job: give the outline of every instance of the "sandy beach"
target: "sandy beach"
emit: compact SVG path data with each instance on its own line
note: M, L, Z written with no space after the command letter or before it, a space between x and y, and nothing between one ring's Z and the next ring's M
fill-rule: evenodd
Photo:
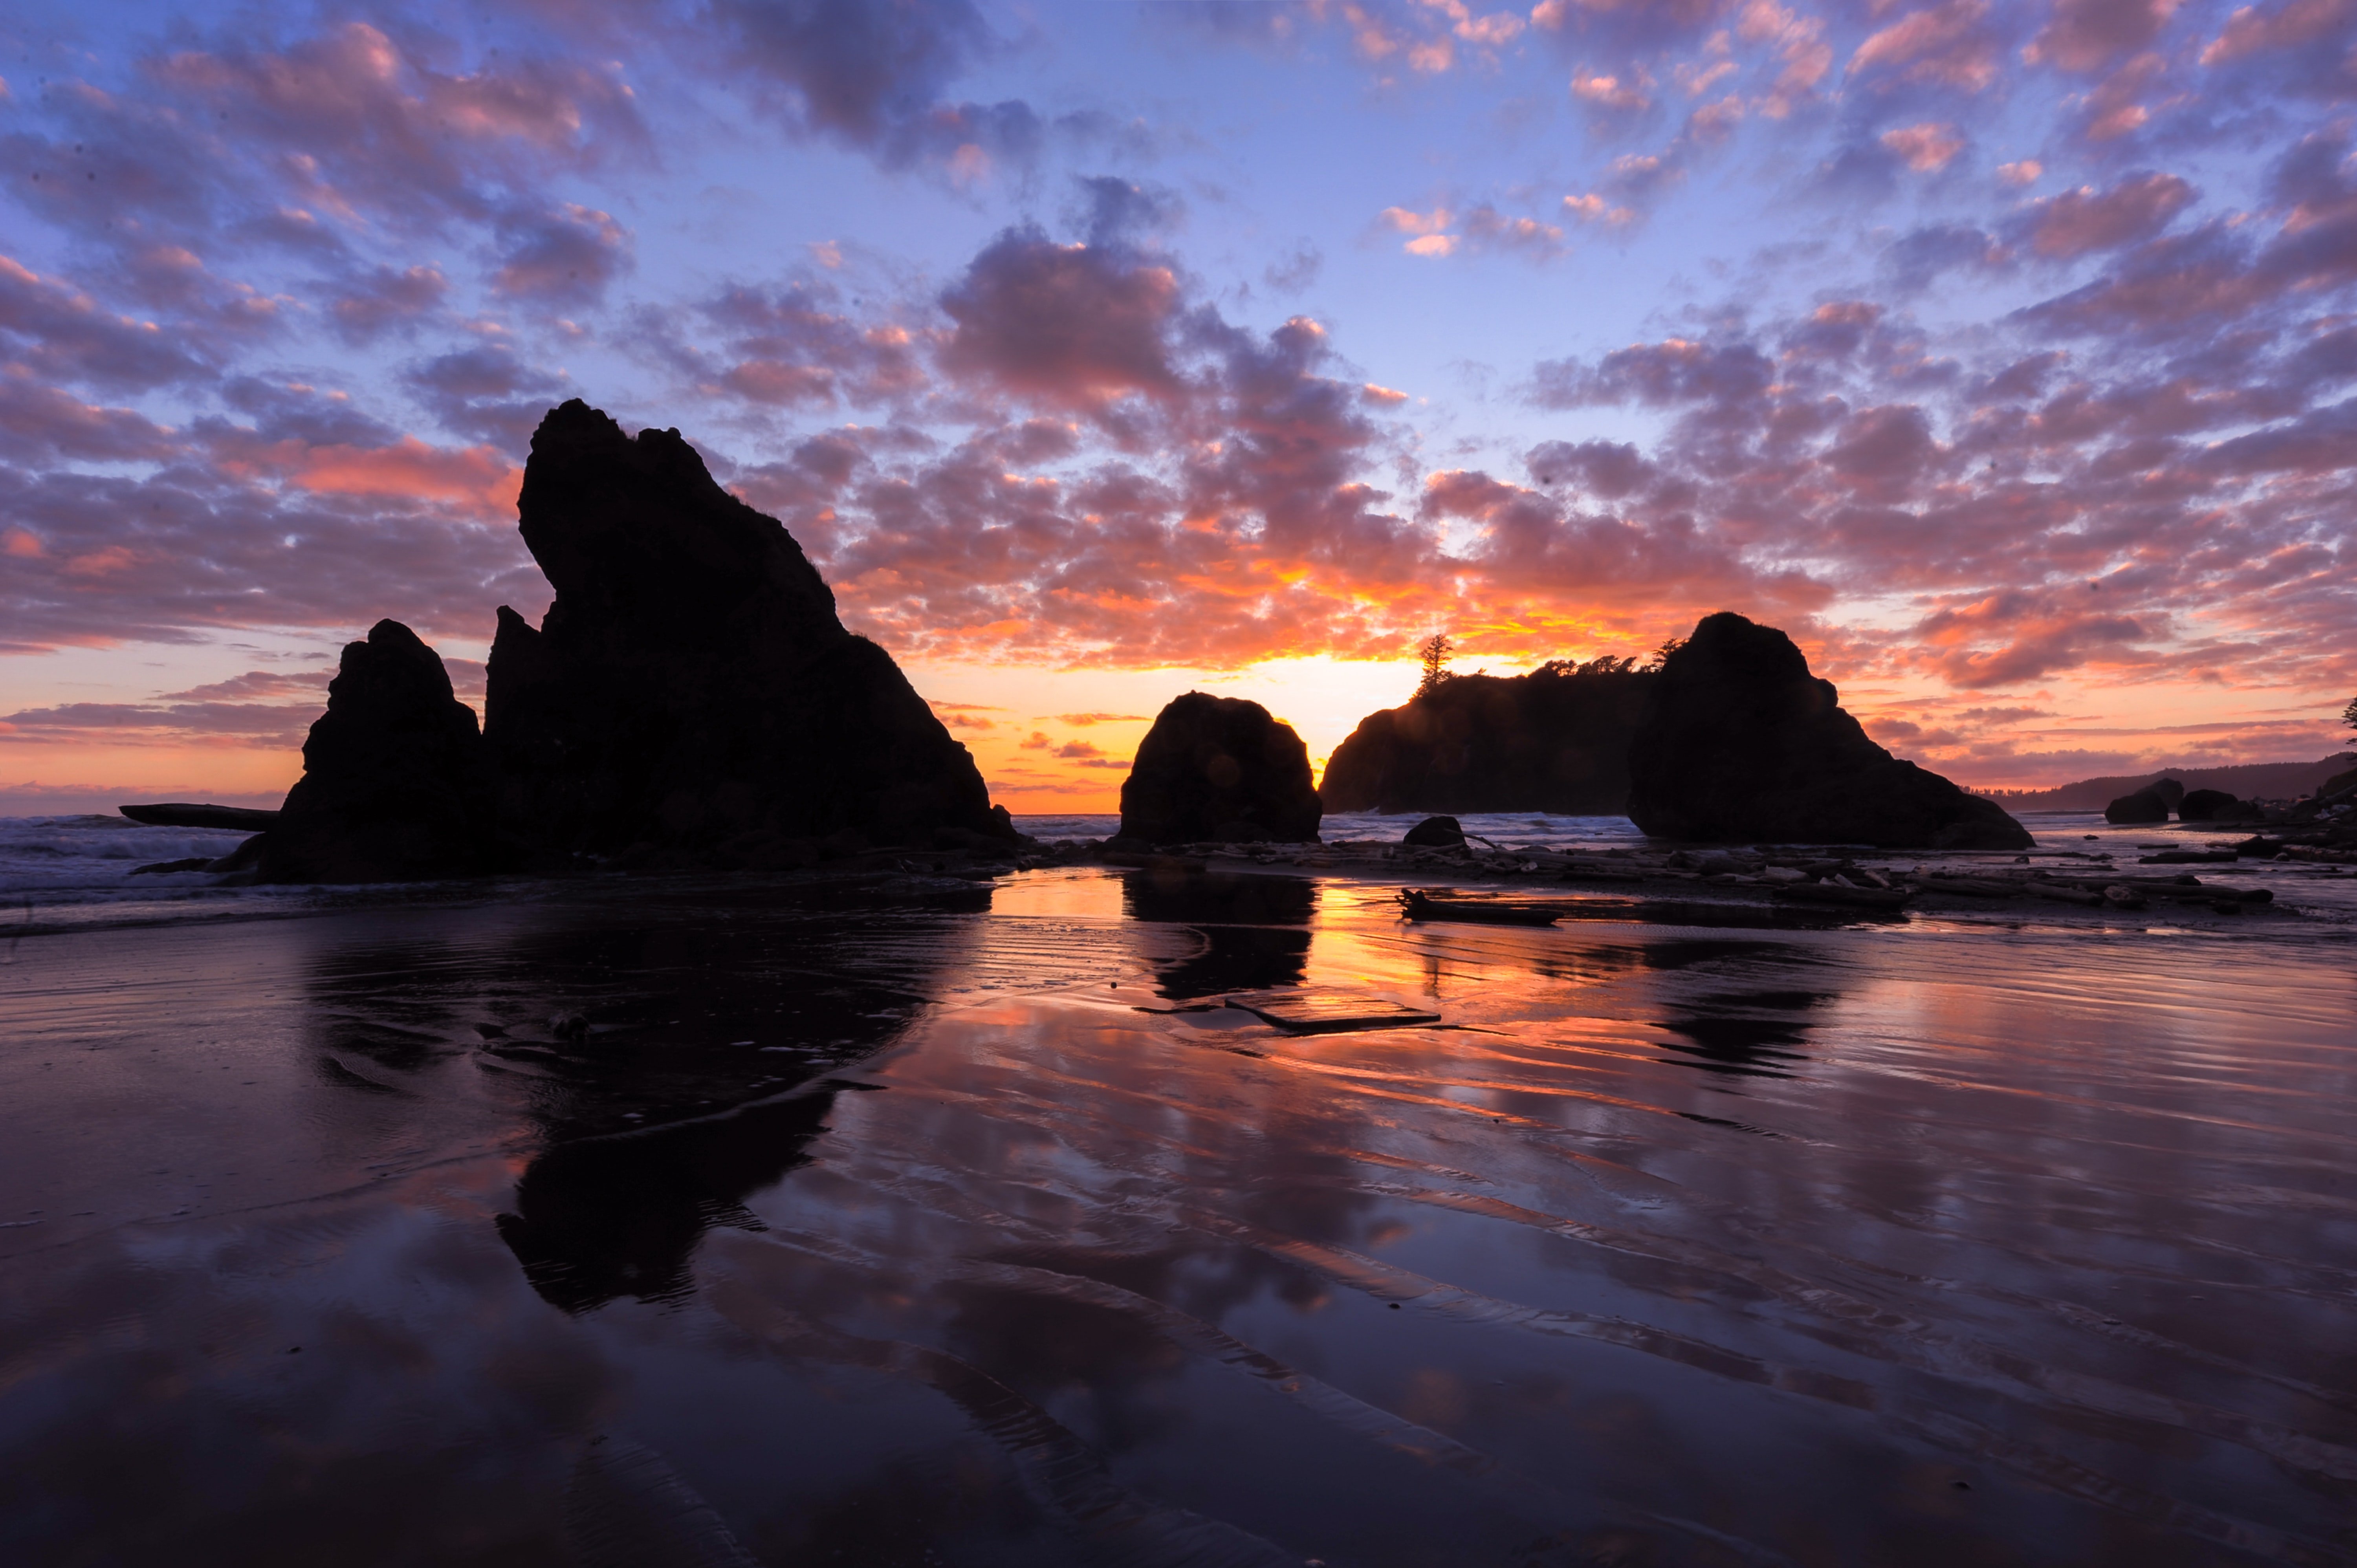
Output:
M2322 1563L2357 1562L2357 1281L2352 927L2330 910L2209 927L2076 911L1737 927L1595 919L1535 929L1400 920L1394 882L1256 866L1206 875L1077 866L996 880L613 878L53 926L16 940L0 972L0 1065L13 1130L0 1146L0 1556L12 1563ZM1296 1034L1225 1002L1410 1007L1437 1023Z

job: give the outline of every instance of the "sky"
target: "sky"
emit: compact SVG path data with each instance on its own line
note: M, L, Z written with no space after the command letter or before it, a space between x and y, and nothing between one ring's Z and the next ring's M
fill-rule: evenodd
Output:
M889 649L1017 812L1108 811L1153 713L1189 688L1262 700L1325 757L1364 714L1406 699L1422 638L1451 635L1461 671L1649 651L1722 607L1785 628L1883 745L1974 787L2027 787L2155 766L2317 758L2351 739L2337 717L2357 685L2357 3L1644 0L514 0L496 7L16 3L0 16L0 812L99 809L135 797L272 801L291 783L340 645L390 615L433 641L477 706L496 606L540 617L552 596L516 533L513 501L536 421L567 397L689 438L725 485L785 523L833 585L845 622Z

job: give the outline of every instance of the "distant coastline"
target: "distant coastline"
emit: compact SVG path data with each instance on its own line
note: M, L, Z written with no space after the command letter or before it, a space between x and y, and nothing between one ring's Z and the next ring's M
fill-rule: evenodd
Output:
M1996 801L2013 812L2100 811L2109 802L2163 778L2175 779L2189 789L2208 789L2223 790L2243 799L2290 800L2310 793L2330 777L2357 767L2357 753L2344 752L2311 762L2249 764L2202 768L2165 768L2137 774L2093 778L2044 789L1975 789L1970 792Z

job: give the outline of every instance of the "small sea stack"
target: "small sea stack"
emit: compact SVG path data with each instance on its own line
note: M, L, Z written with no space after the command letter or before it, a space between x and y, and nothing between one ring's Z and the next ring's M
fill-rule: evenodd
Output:
M344 649L324 715L313 724L302 750L306 768L260 843L258 880L273 883L360 883L417 880L479 875L495 869L496 854L487 760L474 712L457 700L440 656L405 625L387 618Z
M1257 703L1190 692L1166 704L1144 739L1121 791L1121 837L1152 843L1316 843L1322 811L1304 743L1297 733Z
M1804 656L1786 634L1728 611L1704 618L1688 639L1668 655L1652 686L1651 710L1631 741L1630 817L1650 836L1703 842L1853 843L1886 847L2005 850L2033 848L2031 834L1993 801L1969 795L1945 778L1894 757L1840 707L1835 685L1811 674Z

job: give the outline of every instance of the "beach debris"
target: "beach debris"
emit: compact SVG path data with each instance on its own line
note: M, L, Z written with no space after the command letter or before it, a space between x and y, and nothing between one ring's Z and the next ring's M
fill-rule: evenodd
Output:
M489 1040L507 1037L509 1032L504 1026L490 1023L479 1022L472 1026L474 1032L482 1039Z
M1691 841L1862 843L1883 847L2019 851L2036 847L2030 834L1992 800L1969 795L1948 779L1891 757L1841 707L1833 683L1811 676L1804 656L1783 632L1725 611L1704 618L1689 639L1668 654L1653 683L1650 711L1631 742L1629 815L1650 835Z
M1190 691L1165 704L1141 745L1121 790L1121 837L1154 843L1316 843L1321 811L1305 745L1297 733L1257 703Z
M1771 896L1779 899L1876 909L1896 909L1903 907L1914 897L1913 890L1867 887L1835 882L1799 882L1776 886Z
M1306 988L1296 990L1232 995L1225 999L1224 1006L1243 1011L1271 1025L1296 1034L1329 1033L1426 1025L1441 1022L1441 1014L1383 998L1330 989Z
M2107 906L2124 909L2135 909L2143 908L2147 901L2142 890L2124 884L2114 884L2102 888L2102 897Z

